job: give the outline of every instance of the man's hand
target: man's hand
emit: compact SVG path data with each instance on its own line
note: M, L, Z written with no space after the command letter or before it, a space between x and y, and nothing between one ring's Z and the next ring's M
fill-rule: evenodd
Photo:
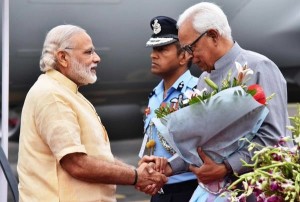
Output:
M227 172L227 170L224 164L218 164L216 163L204 153L200 147L197 150L200 158L202 159L203 163L204 164L200 167L198 167L191 165L190 164L189 168L197 177L199 182L201 182L205 184L212 183L210 182L221 180L226 176Z
M146 193L146 194L150 194L153 195L157 193L167 181L167 177L164 175L156 171L155 172L154 166L156 165L152 162L153 163L143 163L139 164L139 166L137 170L138 174L138 179L136 185L135 184L136 189L137 189Z
M163 157L153 156L154 155L149 156L145 155L138 163L138 167L139 166L143 163L154 163L154 170L161 173L166 175L167 176L173 175L172 174L172 169L167 159Z

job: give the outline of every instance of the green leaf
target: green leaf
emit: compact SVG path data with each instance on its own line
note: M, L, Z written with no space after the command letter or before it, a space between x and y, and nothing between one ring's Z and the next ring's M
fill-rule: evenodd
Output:
M256 90L256 89L249 90L248 88L247 93L253 96L255 95L257 91Z

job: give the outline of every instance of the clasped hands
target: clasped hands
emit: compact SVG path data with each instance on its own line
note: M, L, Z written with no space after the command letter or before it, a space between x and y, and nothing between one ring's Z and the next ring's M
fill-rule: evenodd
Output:
M157 193L167 181L167 176L171 175L171 168L168 164L168 162L166 158L154 156L144 156L138 163L138 169L137 167L138 175L138 180L136 185L135 186L136 189L143 192L147 194L153 195Z
M149 175L146 177L146 181L140 183L136 185L136 189L151 195L156 194L160 189L167 181L167 176L172 176L172 169L166 158L154 156L144 156L138 163L139 167L145 171ZM222 179L226 176L227 170L224 164L220 164L216 163L201 150L200 146L197 150L199 156L202 160L204 164L198 167L191 165L189 166L189 170L194 173L197 177L198 181L204 184L207 184Z

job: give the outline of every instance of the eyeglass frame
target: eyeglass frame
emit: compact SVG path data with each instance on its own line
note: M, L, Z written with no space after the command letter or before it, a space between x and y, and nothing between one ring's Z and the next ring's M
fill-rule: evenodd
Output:
M91 55L89 56L94 56L92 55L97 54L96 51L96 49L94 48L89 49L77 48L67 47L63 49L68 50L84 50L85 52L85 53ZM88 53L85 51L89 51L91 53Z
M206 34L207 34L208 31L206 31L203 33L194 40L191 44L183 46L182 49L192 55L193 55L193 51L192 49L195 44Z

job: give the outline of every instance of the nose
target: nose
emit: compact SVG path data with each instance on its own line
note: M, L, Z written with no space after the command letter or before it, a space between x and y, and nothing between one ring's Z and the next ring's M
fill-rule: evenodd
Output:
M93 56L93 61L96 63L100 63L101 59L99 55L95 52Z
M153 49L150 55L150 58L156 58L157 56L155 49L154 51Z

